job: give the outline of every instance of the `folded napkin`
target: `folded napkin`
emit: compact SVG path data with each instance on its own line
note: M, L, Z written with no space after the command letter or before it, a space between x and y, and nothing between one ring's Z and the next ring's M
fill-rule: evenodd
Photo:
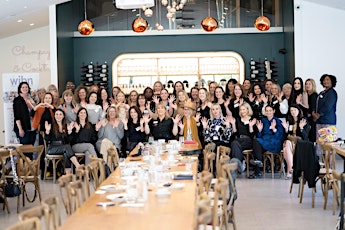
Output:
M193 140L186 140L185 139L184 144L196 144L197 142Z

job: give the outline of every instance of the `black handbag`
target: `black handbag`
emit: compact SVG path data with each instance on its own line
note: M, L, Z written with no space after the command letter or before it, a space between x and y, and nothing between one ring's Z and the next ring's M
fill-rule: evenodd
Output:
M51 155L63 155L65 152L65 146L61 143L60 145L50 144L48 148L48 154Z
M5 188L5 193L6 197L15 197L21 195L21 190L20 186L18 182L13 181L9 183L6 183Z
M12 170L13 176L13 181L9 183L5 180L6 185L5 186L5 193L6 197L15 197L20 195L21 193L21 189L16 171L16 167L14 163L12 152L13 148L11 146L10 151L10 158Z

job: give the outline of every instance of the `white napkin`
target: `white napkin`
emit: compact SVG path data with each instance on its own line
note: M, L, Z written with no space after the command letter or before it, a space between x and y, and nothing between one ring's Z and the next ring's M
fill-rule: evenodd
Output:
M118 206L121 207L144 207L144 203L122 203Z

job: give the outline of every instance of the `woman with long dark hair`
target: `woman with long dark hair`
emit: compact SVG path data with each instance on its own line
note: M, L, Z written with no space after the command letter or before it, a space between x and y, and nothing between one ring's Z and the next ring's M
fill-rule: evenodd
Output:
M78 161L72 149L70 144L68 134L71 134L74 126L73 122L68 125L66 123L65 114L62 109L56 109L52 123L49 123L47 120L45 123L45 139L48 144L48 148L47 153L53 155L64 155L65 159L65 170L66 174L71 174L71 163L73 163L76 168L80 166Z
M14 131L21 144L34 144L36 137L36 131L32 129L31 124L31 120L30 111L34 108L35 104L33 100L31 99L30 94L30 85L26 82L21 82L18 87L18 95L13 101L14 128Z

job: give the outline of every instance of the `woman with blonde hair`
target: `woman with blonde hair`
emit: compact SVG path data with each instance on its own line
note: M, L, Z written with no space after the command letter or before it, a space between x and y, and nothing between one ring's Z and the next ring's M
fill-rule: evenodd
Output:
M283 118L285 119L288 112L288 108L289 108L287 99L283 99L283 94L282 96L280 85L278 84L273 83L270 88L270 94L269 98L267 97L263 97L264 105L262 110L262 114L265 115L266 115L266 109L265 109L267 105L271 105L269 106L272 107L275 112L275 117L277 117L281 119Z
M156 107L157 113L157 118L147 118L145 122L145 133L148 134L152 133L151 134L154 138L156 140L161 139L165 139L166 141L170 140L175 136L178 134L178 123L181 119L181 115L177 114L175 118L174 119L170 117L167 110L165 105L161 103Z
M71 124L70 123L75 121L76 119L76 113L77 113L79 109L79 105L77 104L76 103L73 98L74 94L73 94L72 90L65 90L62 95L62 103L58 108L62 109L64 111L66 118L66 120L67 124Z
M184 137L184 140L194 140L198 144L198 148L201 149L202 147L199 137L198 130L198 125L197 121L199 120L201 114L197 114L198 118L194 118L195 112L195 106L193 102L184 102L184 114L181 120L178 124L179 128L180 128L179 135Z
M174 115L176 115L178 114L182 116L183 114L184 103L189 100L188 94L184 90L180 90L177 94L176 103L171 105L171 106L174 110Z
M315 142L316 140L316 124L313 119L312 114L316 112L316 108L317 100L318 95L315 81L311 78L308 78L305 82L305 91L307 92L308 96L308 102L309 106L308 113L308 123L310 127L309 136L309 141Z
M114 147L119 152L120 152L121 146L121 139L123 138L124 134L124 125L122 121L118 118L117 112L117 108L114 106L110 106L107 111L106 119L102 119L100 122L101 126L98 132L98 139L96 143L96 148L102 155L105 162L107 162L108 150L109 148Z

